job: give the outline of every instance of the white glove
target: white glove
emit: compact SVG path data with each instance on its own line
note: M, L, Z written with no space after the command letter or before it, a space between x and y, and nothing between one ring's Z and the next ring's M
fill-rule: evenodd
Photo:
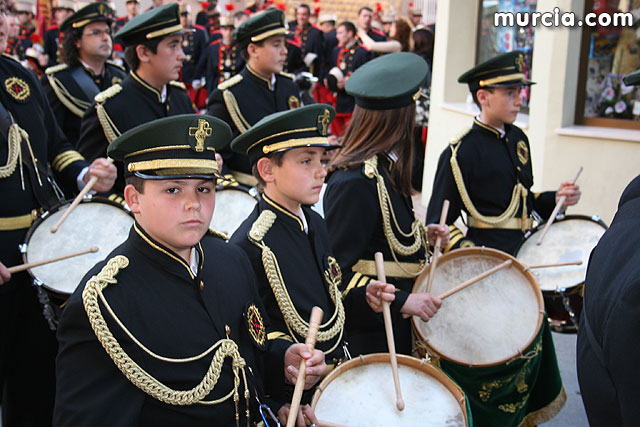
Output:
M201 80L199 79L192 81L192 88L195 90L197 90L201 88L202 87Z

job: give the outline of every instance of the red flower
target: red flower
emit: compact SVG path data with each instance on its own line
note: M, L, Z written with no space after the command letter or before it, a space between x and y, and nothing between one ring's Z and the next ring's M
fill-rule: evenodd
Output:
M235 5L232 3L229 3L225 4L225 9L228 11L233 11L235 9Z
M382 12L383 10L383 8L380 2L377 2L376 5L376 11L378 12Z

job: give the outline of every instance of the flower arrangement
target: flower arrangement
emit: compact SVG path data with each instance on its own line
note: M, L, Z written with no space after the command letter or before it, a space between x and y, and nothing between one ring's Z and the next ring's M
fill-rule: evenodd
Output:
M636 97L636 90L635 86L626 86L622 80L623 76L622 74L609 73L601 83L595 100L597 105L595 109L599 117L622 119L633 119L633 104Z

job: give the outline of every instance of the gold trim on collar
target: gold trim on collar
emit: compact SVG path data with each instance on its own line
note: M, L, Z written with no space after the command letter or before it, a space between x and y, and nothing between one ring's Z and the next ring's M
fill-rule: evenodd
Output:
M150 239L138 228L137 223L134 222L134 229L139 236L153 248L163 253L173 259L177 261L186 268L191 278L194 279L195 277L188 264L181 258L169 252L155 243Z
M499 83L502 83L508 81L522 79L525 77L523 73L515 73L496 77L485 80L480 80L478 84L480 87L484 87Z
M265 146L262 149L263 153L267 154L281 150L321 144L328 145L328 137L311 137L309 138L293 139Z
M500 138L500 132L494 128L481 122L475 118L474 119L474 123L475 123L481 127L494 133L495 133L498 138Z
M273 90L271 81L260 75L255 71L247 64L245 67L251 74L267 83L269 90Z
M146 82L140 77L132 70L131 69L130 73L133 78L144 87L149 90L153 92L157 97L158 98L158 102L162 103L162 101L161 92Z
M272 138L273 138L298 132L302 132L313 131L317 130L316 126L311 128L307 128L295 129L289 130L274 134L268 136L261 139L247 148L246 151L247 152L253 148L257 145Z
M251 37L251 42L256 43L254 42L259 42L268 38L275 35L281 35L279 34L285 35L287 30L283 27L279 27L272 30L263 33L256 36Z
M131 172L156 170L174 168L183 168L210 169L217 173L218 171L218 164L216 160L198 159L156 159L147 161L133 162L128 164L128 171Z
M299 225L302 232L304 232L304 226L301 219L296 215L292 213L285 208L280 206L274 201L271 200L267 195L263 193L262 197L263 199L267 203L279 211L292 218L297 221Z
M176 24L176 25L151 32L146 34L146 39L150 39L171 34L179 31L183 29L181 24Z

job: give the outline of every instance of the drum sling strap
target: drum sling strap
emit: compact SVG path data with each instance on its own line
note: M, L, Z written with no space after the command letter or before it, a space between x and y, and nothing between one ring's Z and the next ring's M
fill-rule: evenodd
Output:
M586 332L587 337L590 345L596 357L602 366L606 366L605 361L604 354L602 348L598 343L592 329L589 324L587 315L586 310L583 310L582 315L584 322L583 327Z

